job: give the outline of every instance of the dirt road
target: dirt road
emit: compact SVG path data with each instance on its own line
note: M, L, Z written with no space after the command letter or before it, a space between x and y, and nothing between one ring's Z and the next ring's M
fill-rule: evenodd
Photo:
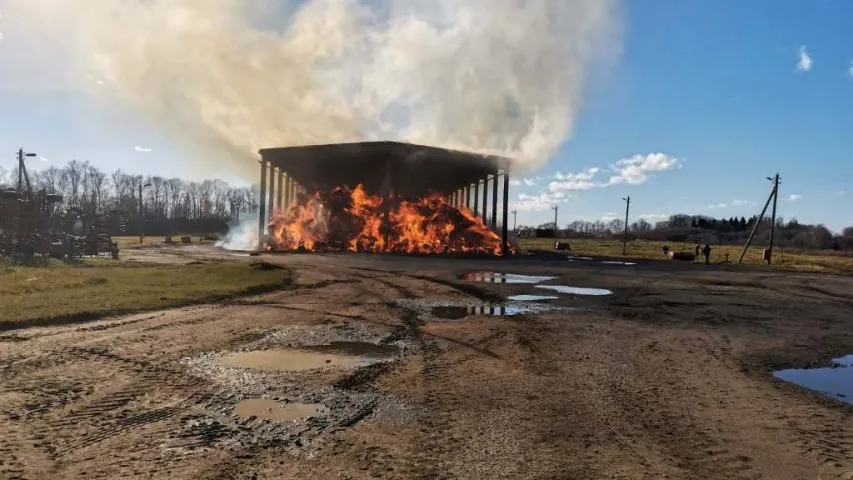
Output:
M804 479L853 478L853 407L772 378L773 368L807 365L853 351L853 279L765 273L732 273L702 266L606 265L595 262L441 260L337 255L292 255L264 259L295 269L296 283L292 289L242 301L61 326L5 332L0 339L0 478L473 478L543 478ZM329 365L318 370L266 371L223 364L235 352L253 352L359 340L389 347L397 353L391 358L357 366ZM235 416L235 404L254 398L323 406L325 412L306 420L273 421ZM460 272L495 271L556 277L547 284L610 289L614 294L594 296L557 293L526 285L460 280ZM563 309L502 316L470 309L514 294L556 295L547 305Z

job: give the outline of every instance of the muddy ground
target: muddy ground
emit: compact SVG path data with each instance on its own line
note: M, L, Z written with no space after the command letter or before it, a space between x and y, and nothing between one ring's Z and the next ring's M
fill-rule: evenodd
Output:
M0 478L473 478L537 478L806 479L853 478L853 406L773 379L772 369L816 364L853 350L853 278L739 271L670 262L644 262L632 266L541 258L510 260L459 260L348 255L264 255L266 261L295 269L293 289L227 303L89 322L2 332L0 342ZM361 341L391 347L393 357L361 366L331 364L318 370L268 371L236 368L223 361L238 352L319 345L338 341ZM491 305L510 295L534 293L558 296L548 303L566 310L528 312L513 316L453 314L420 306ZM555 293L527 284L500 284L459 280L458 273L491 271L559 277L545 283L610 289L613 295L587 296ZM304 420L282 421L237 417L234 406L257 397L289 404L323 405L321 414ZM209 247L144 249L139 255L145 261L251 261L258 257L224 254Z

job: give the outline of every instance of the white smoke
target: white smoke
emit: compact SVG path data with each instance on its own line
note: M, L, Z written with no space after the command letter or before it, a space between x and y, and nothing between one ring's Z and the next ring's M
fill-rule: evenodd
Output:
M619 35L618 0L307 0L301 1L247 0L0 0L3 14L26 26L27 35L56 45L68 71L75 71L100 99L116 99L142 113L171 136L237 162L229 167L253 180L258 148L368 140L395 140L506 155L517 159L522 173L540 168L570 134L581 105L582 91L593 61L617 52Z
M228 250L245 251L253 251L258 249L259 241L258 235L259 219L259 211L256 210L245 215L235 223L229 226L228 232L225 238L215 243L216 247Z

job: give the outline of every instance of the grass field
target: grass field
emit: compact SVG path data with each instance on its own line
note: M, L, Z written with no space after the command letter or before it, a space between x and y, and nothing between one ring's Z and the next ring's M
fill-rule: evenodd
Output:
M139 236L115 236L111 238L118 243L119 249L134 248L142 246L158 244L164 244L164 235L155 235L151 236L147 235L143 237L142 245L139 241ZM192 234L192 240L194 244L198 244L201 238L199 234ZM171 236L174 242L179 242L182 234L175 234ZM205 240L203 244L215 243L213 240Z
M794 251L776 247L774 250L773 265L767 268L789 268L798 270L842 274L853 274L853 254L830 251ZM693 252L696 244L657 242L639 240L628 243L626 257L631 258L665 260L662 249L665 244L672 250ZM622 256L622 242L617 240L571 239L563 239L570 242L573 254L618 257ZM729 263L736 263L743 249L743 245L712 245L711 263L725 263L727 252ZM742 263L752 265L766 265L762 258L764 246L751 246ZM522 247L530 249L554 249L554 239L526 239L521 239Z
M0 330L25 326L60 322L64 319L78 319L95 318L109 314L118 314L220 300L230 297L288 287L291 278L289 270L277 268L260 268L258 264L234 263L209 263L182 265L135 265L99 259L71 265L53 260L49 266L39 268L15 266L0 263Z

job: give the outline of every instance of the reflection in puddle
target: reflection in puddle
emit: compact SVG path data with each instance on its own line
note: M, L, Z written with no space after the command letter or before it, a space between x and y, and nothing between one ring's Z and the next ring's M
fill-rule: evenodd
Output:
M775 371L774 376L778 378L827 395L848 403L853 403L853 355L848 355L840 358L833 359L833 366L824 368L798 369L790 369Z
M341 342L332 342L328 344L301 347L302 349L315 352L336 354L352 356L360 356L383 359L395 356L400 353L400 348L395 345L382 345L366 342L339 341Z
M594 288L587 288L557 285L537 285L536 288L546 289L555 291L559 293L579 295L585 295L600 296L613 294L610 290Z
M271 399L256 398L244 400L235 405L234 413L241 418L248 418L255 417L262 420L287 421L291 421L303 419L328 413L328 409L323 404L301 404L297 403L289 404L283 404Z
M463 306L437 306L430 308L430 314L437 318L456 320L472 316L512 316L528 314L539 314L561 310L565 311L569 309L547 305L523 304L505 304L501 305Z
M226 367L246 368L268 372L287 371L303 371L329 367L354 368L364 366L383 361L391 361L398 352L397 347L355 342L340 342L327 345L323 345L300 348L289 348L236 352L221 358L218 363Z
M488 272L475 272L471 273L466 273L459 276L460 280L470 281L492 283L517 284L534 284L553 279L556 277L542 276L532 276L502 273Z
M613 265L621 265L625 266L636 265L636 263L635 262L615 261L603 261L600 263L604 264Z
M473 305L464 302L436 299L400 299L393 302L397 306L427 313L436 318L456 320L472 316L510 316L530 314L544 314L558 311L565 312L577 310L573 308L556 306L543 303L508 302L501 304L491 304ZM550 299L555 297L540 297Z
M523 294L521 295L508 296L508 300L513 301L527 302L528 301L542 301L555 300L559 298L554 296L533 295L529 295Z

